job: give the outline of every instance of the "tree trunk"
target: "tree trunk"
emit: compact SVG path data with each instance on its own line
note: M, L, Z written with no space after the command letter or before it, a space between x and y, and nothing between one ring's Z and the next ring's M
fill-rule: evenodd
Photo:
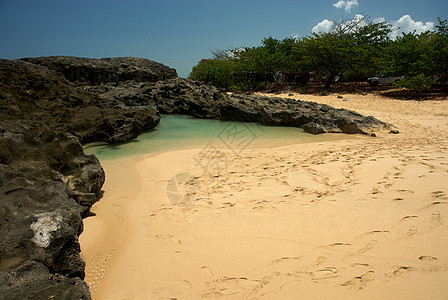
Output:
M329 89L331 84L333 81L335 77L335 75L334 74L330 74L325 83L325 84L324 88L327 89Z

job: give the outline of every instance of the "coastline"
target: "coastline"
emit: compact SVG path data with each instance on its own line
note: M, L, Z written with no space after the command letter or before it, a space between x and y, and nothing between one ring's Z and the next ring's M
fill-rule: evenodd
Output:
M448 138L447 103L439 101L420 102L391 100L376 96L368 100L365 96L348 95L349 101L342 101L332 96L311 97L314 101L369 114L396 125L401 133L397 135L383 134L376 138L300 144L268 149L252 149L237 154L224 150L214 154L219 158L228 157L227 164L219 173L206 174L198 161L206 162L211 157L200 157L202 149L184 150L102 162L106 175L103 198L91 208L97 216L84 219L85 232L80 237L82 255L87 262L86 279L94 299L121 298L209 298L218 297L241 298L260 297L269 299L297 296L319 298L424 298L445 298L448 293L444 286L448 279L447 227L448 207ZM173 176L184 173L193 174L193 185L201 189L183 190L181 194L191 192L196 201L190 206L173 205L167 197L167 184Z

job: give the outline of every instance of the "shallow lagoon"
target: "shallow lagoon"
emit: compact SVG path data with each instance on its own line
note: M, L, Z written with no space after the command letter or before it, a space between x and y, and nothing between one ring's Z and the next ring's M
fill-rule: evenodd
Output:
M342 134L328 134L314 135L306 133L301 128L272 126L264 126L254 123L234 121L224 121L209 119L198 119L184 115L168 115L162 114L160 124L153 130L142 133L139 137L129 142L115 145L103 144L86 146L84 150L86 154L94 154L101 160L110 160L159 152L206 147L222 148L229 149L237 154L246 149L255 148L269 148L309 142L314 142L345 139L353 136Z

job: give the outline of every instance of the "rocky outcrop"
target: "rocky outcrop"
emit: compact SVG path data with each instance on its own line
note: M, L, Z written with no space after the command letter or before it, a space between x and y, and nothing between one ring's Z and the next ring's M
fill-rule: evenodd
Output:
M307 132L314 134L327 133L370 134L377 130L387 130L391 126L372 117L366 117L355 112L343 109L337 109L327 105L304 101L272 97L266 97L250 94L228 94L218 88L195 81L178 78L152 83L127 82L117 85L107 84L100 87L89 87L88 89L105 99L113 99L122 105L131 107L138 106L156 106L160 112L170 114L174 113L190 115L197 118L208 118L226 120L236 120L250 122L255 122L268 125L301 127Z
M79 255L80 249L78 238L83 228L81 214L87 211L98 198L98 194L105 180L104 171L95 156L84 155L82 146L76 137L68 133L59 133L46 125L24 120L16 121L4 120L3 115L0 124L0 264L0 277L1 299L26 299L30 298L49 299L90 299L88 288L83 281L85 264Z
M370 134L379 129L386 129L390 126L372 117L365 117L355 112L342 109L336 109L330 106L310 102L279 98L272 98L253 95L229 94L212 86L206 85L199 82L178 78L174 70L151 61L133 58L89 59L70 57L44 57L42 58L28 58L24 60L42 65L62 73L69 80L78 84L87 84L84 89L97 95L106 102L128 107L150 107L154 105L163 113L173 113L186 114L201 118L210 118L226 120L233 119L270 125L302 127L306 132L315 134L326 133L347 133ZM157 73L157 76L142 76L148 68L151 74ZM121 125L130 120L120 120Z
M327 105L290 99L266 97L248 94L227 94L213 87L198 82L182 79L175 79L152 84L146 92L162 113L171 113L188 114L195 117L228 120L236 119L241 121L254 122L269 125L302 127L306 132L315 134L328 133L370 134L377 130L386 130L391 126L372 117L365 117L355 112L343 109L337 109Z
M107 101L113 101L116 105L120 105L128 108L138 106L148 106L151 102L152 89L153 83L148 83L132 81L128 81L118 84L106 84L99 86L89 86L85 89L99 96Z
M25 119L40 123L44 123L61 132L69 132L78 137L81 143L100 142L106 142L115 143L124 142L137 137L141 131L154 128L160 120L160 115L155 109L148 107L136 107L124 109L111 99L104 99L84 89L79 88L65 79L61 74L42 66L18 60L13 61L5 60L0 60L0 109L9 112L2 117L10 120Z
M220 107L220 113L221 119L230 120L234 118L245 121L252 122L256 122L268 125L301 127L307 132L315 134L328 133L365 134L371 134L376 130L385 130L389 128L389 125L372 117L366 117L353 111L342 109L336 109L327 105L310 102L278 98L265 97L252 95L253 96L231 95Z
M67 80L81 84L88 85L99 85L107 83L116 83L128 81L145 82L153 82L175 78L177 77L177 71L159 63L147 59L131 57L105 58L100 59L84 58L64 56L54 56L52 57L24 58L22 60L47 67L49 69L54 70L64 75Z
M96 157L84 155L82 143L97 142L123 142L138 136L142 130L154 128L160 120L159 112L149 107L122 108L112 99L106 99L77 86L66 79L62 74L41 65L19 60L0 60L0 290L0 299L90 299L88 287L83 281L85 264L79 255L80 249L78 238L83 228L82 217L98 199L105 179L104 171ZM166 76L156 70L150 74L148 67L131 68L135 71L113 77L112 69L102 72L100 78L125 78L130 75L134 79L157 78Z

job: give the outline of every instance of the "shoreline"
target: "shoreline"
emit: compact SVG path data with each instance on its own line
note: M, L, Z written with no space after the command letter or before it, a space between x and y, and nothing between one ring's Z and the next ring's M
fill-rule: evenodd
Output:
M288 126L265 125L236 121L211 120L224 124L224 127L215 127L216 131L204 133L199 137L195 137L180 139L159 139L143 134L138 138L123 144L110 146L106 144L90 144L83 147L86 154L94 154L102 161L117 160L125 158L164 153L168 151L193 150L202 149L212 143L215 147L230 148L235 147L237 152L248 149L257 149L274 148L291 145L342 140L353 140L369 138L369 135L337 133L324 133L316 135L309 133L298 127ZM226 129L239 131L234 137L238 141L251 140L246 144L241 145L236 145L235 141L228 141L233 138L226 138L222 135ZM209 122L210 120L206 119L193 119L197 121ZM161 145L165 145L167 149L161 151ZM133 146L136 141L139 145L137 147ZM180 115L183 117L191 117L186 115ZM207 133L211 137L204 137ZM209 126L206 122L204 126ZM160 144L155 147L154 144Z
M91 210L98 215L84 219L85 231L80 238L83 256L87 262L86 277L94 299L120 298L176 297L189 299L223 297L238 298L263 297L268 299L297 296L299 290L303 297L326 298L394 298L400 295L407 298L445 298L448 292L443 286L448 281L447 228L448 206L448 157L446 109L446 102L421 104L401 102L364 103L363 97L351 95L352 99L344 103L335 101L330 97L316 97L315 101L332 102L361 113L372 111L374 116L397 125L402 133L377 138L300 144L268 149L250 149L239 156L229 153L228 165L219 174L206 174L194 158L201 154L201 149L176 151L102 162L106 174L105 195ZM184 207L169 202L166 191L169 180L177 174L186 172L193 175L190 187L200 185L200 193L188 186L180 192L198 196L193 205ZM198 157L199 161L206 162L210 157ZM420 110L407 110L420 104ZM215 155L222 160L224 151Z

